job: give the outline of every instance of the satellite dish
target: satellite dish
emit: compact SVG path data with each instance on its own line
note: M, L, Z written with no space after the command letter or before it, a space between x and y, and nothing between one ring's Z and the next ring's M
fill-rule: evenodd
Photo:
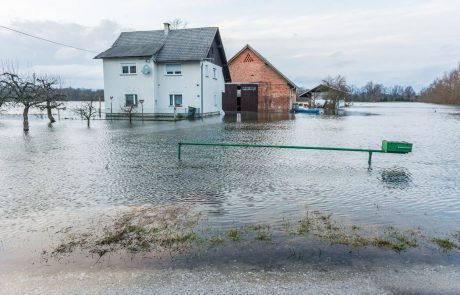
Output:
M151 69L149 65L144 65L142 69L142 73L145 75L147 75L151 73Z

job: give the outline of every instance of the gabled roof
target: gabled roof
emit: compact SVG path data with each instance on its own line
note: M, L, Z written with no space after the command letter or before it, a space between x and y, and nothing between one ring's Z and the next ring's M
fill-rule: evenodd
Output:
M324 84L320 84L315 87L311 89L306 91L298 96L301 97L308 97L313 93L328 92L326 91L333 90L339 92L345 93L345 94L349 92Z
M291 87L296 88L297 88L296 84L293 82L282 73L272 64L264 57L257 51L248 44L245 46L228 61L229 66L239 55L240 55L247 49L251 51L267 65L271 68L284 79L286 80Z
M181 29L171 30L166 36L163 30L141 31L127 32L123 32L109 49L97 55L96 59L104 58L127 57L152 57L159 62L182 61L196 61L207 57L209 51L213 41L218 31L218 27L208 27L204 28Z

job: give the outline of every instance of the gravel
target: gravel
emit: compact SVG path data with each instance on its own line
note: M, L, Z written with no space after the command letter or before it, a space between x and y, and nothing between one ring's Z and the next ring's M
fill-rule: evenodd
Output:
M352 267L333 269L305 269L301 271L256 271L232 269L215 269L207 267L193 270L177 269L160 270L156 269L93 269L89 271L69 271L49 272L45 271L38 273L27 270L0 273L0 294L460 294L460 268L456 266L415 265L403 269L388 267L382 267L365 270L357 270Z

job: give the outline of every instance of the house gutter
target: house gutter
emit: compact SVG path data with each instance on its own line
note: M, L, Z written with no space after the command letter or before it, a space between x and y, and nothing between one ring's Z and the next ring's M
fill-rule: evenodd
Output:
M201 119L203 119L203 113L204 115L203 108L203 89L204 91L203 83L204 79L203 78L203 67L204 59L203 61L202 59L200 68L201 72L201 80L200 84L201 88L201 95L200 93L201 97L200 96L201 100L201 109L200 107L201 113Z

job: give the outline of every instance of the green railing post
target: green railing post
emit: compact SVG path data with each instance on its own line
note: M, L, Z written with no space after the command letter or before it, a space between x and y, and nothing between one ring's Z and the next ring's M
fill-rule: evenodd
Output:
M372 157L372 153L370 150L369 152L368 165L371 166Z
M182 145L179 141L178 146L178 160L181 160L181 145Z

